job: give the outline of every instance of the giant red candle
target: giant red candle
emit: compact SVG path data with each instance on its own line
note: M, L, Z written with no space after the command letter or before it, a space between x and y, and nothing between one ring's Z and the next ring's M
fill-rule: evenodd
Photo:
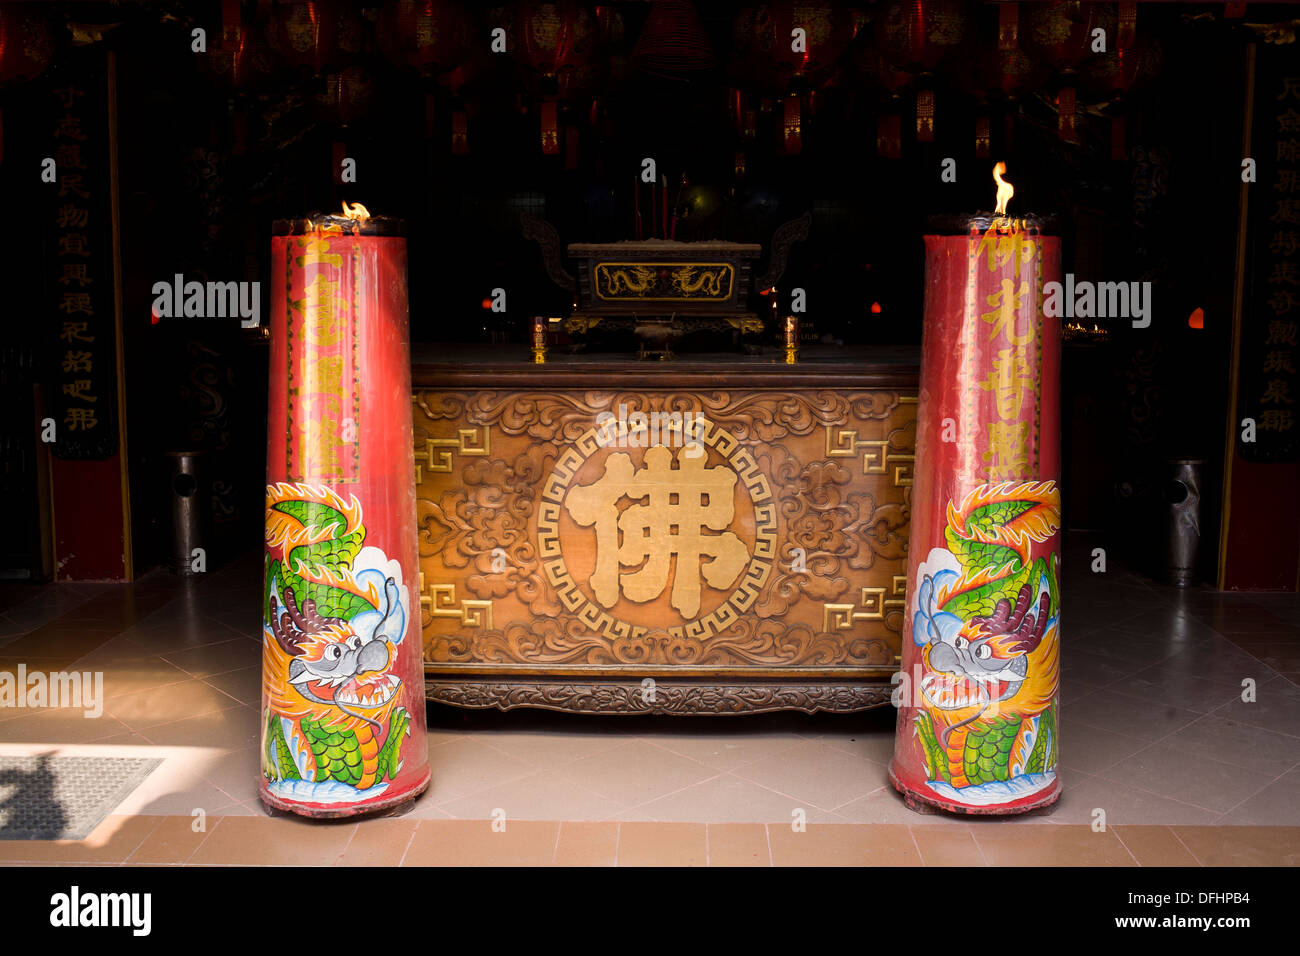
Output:
M275 223L272 242L272 301L264 590L261 797L269 806L313 817L344 816L377 810L413 799L428 786L420 620L415 602L417 560L405 245L399 221L366 217L362 206L346 214Z
M1060 278L1060 240L1046 235L1034 220L982 217L963 221L947 234L926 235L926 287L915 485L913 489L906 623L897 701L899 714L890 778L912 808L922 805L967 814L1010 814L1046 806L1058 799L1059 559L1059 322L1042 314L1043 285Z

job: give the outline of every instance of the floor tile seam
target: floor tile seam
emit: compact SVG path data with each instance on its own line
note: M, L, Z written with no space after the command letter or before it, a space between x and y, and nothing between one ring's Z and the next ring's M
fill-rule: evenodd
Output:
M1231 701L1229 704L1222 705L1214 710L1198 716L1196 719L1169 733L1164 736L1150 742L1140 750L1120 759L1109 765L1106 770L1118 763L1137 755L1151 746L1163 743L1183 732L1202 720L1217 715L1219 710L1226 706L1230 706ZM1207 759L1239 769L1261 773L1267 772L1238 763L1218 757L1205 757L1199 753L1195 756L1202 759ZM1262 730L1267 732L1276 733L1288 737L1293 736L1280 731L1270 731L1266 728L1258 727L1252 724L1246 724L1242 721L1238 721L1253 730ZM1300 766L1300 761L1295 764L1282 773L1283 776L1296 766ZM1100 769L1093 774L1101 774Z
M145 738L151 746L166 747L179 745L167 744L153 740L148 735L149 731L157 731L177 723L202 717L211 717L217 714L223 714L238 707L245 707L250 706L239 702L235 702L230 706L224 707L214 710L191 714L147 727L143 729L136 729L115 715L111 715L126 727L131 733Z
M529 765L525 772L500 780L478 789L443 800L435 800L432 805L440 809L445 809L446 804L478 796L495 788L517 783L530 777L546 772L547 768ZM593 791L576 781L568 780L571 784L584 790L591 795L601 799L618 801L613 798ZM453 819L475 819L471 818L453 817Z
M1108 784L1116 784L1130 787L1144 794L1178 804L1189 809L1194 809L1213 814L1221 815L1230 812L1197 804L1160 793L1138 785L1128 780L1117 780L1113 778L1103 776L1099 773L1093 776L1097 779ZM1270 781L1269 785L1276 781Z
M817 804L811 800L805 800L792 795L784 791L752 779L736 772L740 767L723 773L751 784L792 802L797 809L799 803L807 803L821 812L836 814L837 808L828 807ZM875 793L887 784L881 785L865 793L859 794L837 806L842 807L857 800Z
M560 762L546 765L534 764L529 760L518 756L493 743L491 739L491 731L480 733L468 733L460 736L464 739L472 740L489 748L507 759L519 761L528 764L536 769L556 769L569 766L581 760L587 759L620 748L623 744L617 744L605 751L600 751L593 754L587 754ZM453 741L443 741L444 745Z
M408 835L406 844L403 849L396 866L401 867L406 865L406 860L414 843L416 836L420 830L425 820L420 819L416 819L410 833Z
M684 754L682 754L666 746L653 737L644 737L638 736L633 738L629 743L640 741L650 745L682 759L687 760L700 766L708 770L716 772L725 772L702 761ZM752 763L765 758L756 758L756 761L750 761L747 763Z
M916 851L918 860L923 867L929 866L926 862L922 851L917 840L912 824L905 824L908 834L913 846Z
M1198 866L1204 867L1205 863L1198 857L1182 838L1177 829L1174 825L1168 825L1168 828L1178 842L1189 854L1196 862Z
M1127 845L1117 827L1113 826L1107 828L1113 835L1123 849L1130 856L1135 866L1142 867L1143 865L1131 848Z
M1244 716L1232 714L1228 709L1234 706L1236 700L1222 705L1209 713L1214 714L1221 714L1228 719L1232 719L1251 728L1265 730L1291 738L1300 738L1300 733L1293 733L1273 727L1262 727L1248 720Z
M616 812L620 815L635 811L657 802L679 794L694 787L716 780L729 774L725 771L715 771L714 775L635 804L626 805ZM708 822L706 821L626 821L630 822ZM603 799L611 799L602 794L595 794Z
M1223 819L1229 816L1239 808L1265 791L1276 784L1288 774L1292 772L1299 764L1293 766L1277 777L1269 781L1222 812L1219 819Z

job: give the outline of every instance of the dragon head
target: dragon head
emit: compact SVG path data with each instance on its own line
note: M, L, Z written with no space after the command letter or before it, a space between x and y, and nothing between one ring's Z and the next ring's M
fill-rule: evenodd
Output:
M920 689L928 704L957 726L981 716L988 717L1000 712L1016 712L1028 717L1038 712L1054 693L1056 674L1056 641L1043 642L1057 622L1049 617L1050 593L1044 576L1021 585L1014 607L1005 597L996 604L992 614L963 621L955 615L938 610L944 597L944 574L925 577L920 589L920 612L917 617L917 638L923 638L924 675Z
M332 708L377 728L402 687L399 677L386 671L394 655L385 628L393 613L394 580L389 578L385 585L387 609L358 617L351 622L320 616L312 599L303 600L300 607L293 589L284 589L285 607L279 608L274 597L270 598L272 642L266 642L267 651L287 657L287 671L282 667L267 672L288 675L271 690L290 711L322 717Z

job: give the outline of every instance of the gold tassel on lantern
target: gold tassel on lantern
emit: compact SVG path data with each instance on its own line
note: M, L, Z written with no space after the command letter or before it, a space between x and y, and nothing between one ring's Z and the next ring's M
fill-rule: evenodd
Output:
M1073 87L1064 87L1058 95L1058 129L1059 137L1063 142L1077 143L1077 127L1076 92Z
M1019 14L1017 3L1004 3L999 6L999 20L998 47L1000 51L1015 51L1018 47L1018 36Z
M922 90L917 92L916 105L916 137L918 142L934 142L935 93L931 90Z
M469 153L467 133L467 115L463 109L452 113L451 131L452 155L465 155Z
M541 138L543 155L558 155L560 151L557 122L557 105L554 99L547 99L542 102L540 112Z
M901 159L901 117L897 114L885 114L878 117L877 126L877 150L880 157L891 159Z
M797 155L801 153L801 104L799 96L788 96L784 104L784 134L783 139L785 153L789 155Z

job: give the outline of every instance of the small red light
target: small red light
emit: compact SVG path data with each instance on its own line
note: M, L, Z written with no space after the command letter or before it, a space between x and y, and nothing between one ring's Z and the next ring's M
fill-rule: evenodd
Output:
M874 314L878 314L882 312L882 305L878 302L873 302L869 310Z
M1189 315L1188 322L1189 327L1195 329L1204 329L1204 314L1203 309L1198 307Z
M481 307L485 310L490 310L492 307L492 298L484 298L481 302Z
M151 318L152 324L156 325L160 322L161 318L156 312L151 311Z

